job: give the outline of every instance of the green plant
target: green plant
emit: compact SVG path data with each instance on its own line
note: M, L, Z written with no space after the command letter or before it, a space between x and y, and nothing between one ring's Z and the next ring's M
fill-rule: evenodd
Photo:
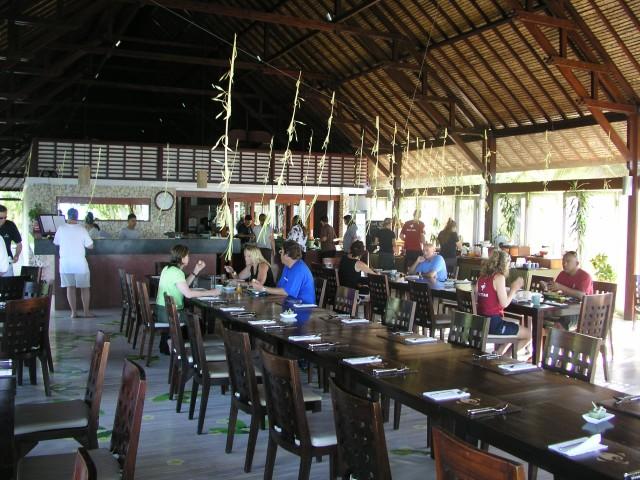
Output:
M44 209L42 205L40 203L36 202L28 212L29 219L32 221L36 220L38 216L44 213Z
M514 236L520 214L520 198L516 196L510 196L506 194L499 195L499 201L500 209L503 219L502 225L500 227L500 233L508 237L510 241L514 241L513 235Z
M584 240L586 235L588 215L588 205L589 193L581 189L583 185L579 185L577 181L574 181L571 188L570 193L573 200L570 213L571 222L570 227L570 233L576 236L578 244L578 250L581 254L584 248Z
M617 275L610 263L608 261L608 256L603 253L598 253L589 261L593 267L595 271L595 276L598 281L610 282L615 283Z

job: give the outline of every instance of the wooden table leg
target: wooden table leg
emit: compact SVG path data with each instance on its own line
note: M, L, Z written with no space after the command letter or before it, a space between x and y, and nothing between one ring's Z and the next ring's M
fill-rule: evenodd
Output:
M533 324L531 325L532 339L532 363L537 366L540 363L541 357L543 331L544 321L544 310L540 309L536 309L536 314L531 317Z

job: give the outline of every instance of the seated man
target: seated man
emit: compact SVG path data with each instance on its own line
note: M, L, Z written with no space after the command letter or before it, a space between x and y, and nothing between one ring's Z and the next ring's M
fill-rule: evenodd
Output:
M252 283L253 288L258 291L265 291L270 294L287 296L300 301L303 303L311 304L315 303L315 289L314 280L311 271L302 259L302 250L299 244L295 241L291 240L286 240L280 252L282 263L284 267L276 288L270 287L266 287L254 280Z
M563 257L563 271L559 273L555 281L542 285L546 290L554 292L559 292L564 295L580 299L585 295L589 295L593 294L593 285L591 277L587 272L579 268L579 261L576 251L567 251ZM579 305L571 305L570 307L559 312L556 316L552 317L556 328L562 328L566 330L575 329L577 325L580 309Z
M435 247L432 243L427 243L424 247L422 256L418 257L410 267L407 273L412 274L417 273L421 273L424 277L436 279L438 281L443 282L447 280L447 271L446 264L442 256L436 254Z

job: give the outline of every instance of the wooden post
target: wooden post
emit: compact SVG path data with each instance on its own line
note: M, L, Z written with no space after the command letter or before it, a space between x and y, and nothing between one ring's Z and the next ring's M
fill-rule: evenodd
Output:
M393 218L394 214L399 212L399 204L401 195L401 191L402 161L402 151L396 150L394 153L394 159L393 170L394 180L393 184L394 196L392 214Z
M640 155L640 119L638 113L629 116L627 123L627 137L628 147L631 155L628 161L629 174L632 178L632 184L631 193L628 199L627 245L626 266L625 276L624 319L635 319L635 310L634 306L635 290L635 274L637 247L638 205L638 163Z
M493 225L494 199L495 195L494 188L496 181L496 173L497 145L495 135L489 134L486 141L483 141L483 159L484 167L483 176L485 180L486 196L486 204L482 198L479 207L485 209L484 236L484 240L492 241L493 235L492 229Z

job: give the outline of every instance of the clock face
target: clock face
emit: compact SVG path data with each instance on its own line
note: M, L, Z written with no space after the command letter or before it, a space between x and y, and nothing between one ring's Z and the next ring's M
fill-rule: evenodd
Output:
M161 191L156 194L155 199L155 204L158 209L163 211L168 210L172 208L174 204L174 197L171 192L165 191Z

